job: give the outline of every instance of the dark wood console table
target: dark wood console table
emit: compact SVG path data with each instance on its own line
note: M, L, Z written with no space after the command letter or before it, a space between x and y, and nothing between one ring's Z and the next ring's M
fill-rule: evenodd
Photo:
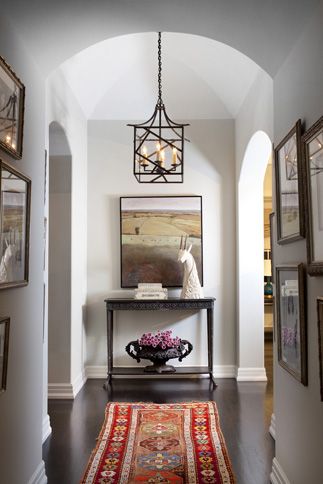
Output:
M141 367L113 367L113 335L114 311L130 311L136 311L151 310L164 311L177 310L181 311L186 310L201 310L206 309L207 313L207 331L208 353L208 366L186 367L176 367L176 375L195 375L208 374L212 383L216 386L213 375L213 338L214 304L215 298L187 299L172 298L164 300L149 300L129 299L115 298L115 299L105 299L107 314L107 360L108 366L107 379L104 385L105 390L111 382L113 376L122 375L147 375ZM163 376L170 376L175 374L163 374Z

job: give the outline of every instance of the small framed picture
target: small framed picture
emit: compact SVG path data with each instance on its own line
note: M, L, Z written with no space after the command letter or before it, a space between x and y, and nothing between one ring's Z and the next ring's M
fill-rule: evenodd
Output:
M317 304L318 324L318 333L319 355L319 364L320 384L320 390L321 400L323 403L323 297L319 297L317 300Z
M298 120L296 124L274 150L275 154L276 192L277 220L277 237L278 243L282 244L292 242L305 236L304 217L303 169L301 143L301 120Z
M306 198L308 209L308 216L306 217L307 227L307 249L308 273L314 276L323 275L323 115L304 135L302 139L303 143L304 154L306 173Z
M303 263L295 266L276 266L276 304L277 326L278 356L278 363L304 385L307 385L307 343L305 299L305 273Z
M31 180L9 165L0 160L0 289L25 285L28 283L29 261L29 238L30 216Z
M15 158L19 160L22 156L23 144L24 109L25 95L25 87L10 67L0 55L0 147L6 151Z
M7 382L7 375L8 359L9 337L10 322L10 318L6 317L0 317L0 393L5 391Z

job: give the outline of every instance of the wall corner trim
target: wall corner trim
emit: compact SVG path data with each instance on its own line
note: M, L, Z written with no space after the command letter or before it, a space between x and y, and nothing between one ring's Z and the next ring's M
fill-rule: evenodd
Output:
M44 443L52 432L52 429L50 423L50 418L48 414L43 418L42 427L42 444L44 444Z
M269 432L273 439L276 440L276 420L274 412L271 416L271 423L269 428Z
M267 381L266 371L264 367L257 368L255 367L249 367L251 368L244 367L240 367L237 369L236 380L239 382L250 382L254 381L265 382Z
M29 480L27 484L46 484L47 482L47 477L45 471L45 464L43 460L42 460Z
M84 369L74 380L72 384L73 389L73 393L74 397L75 398L86 382L87 380L86 374Z
M271 484L291 484L281 466L276 458L277 457L274 457L272 467L272 471L270 475L270 480Z

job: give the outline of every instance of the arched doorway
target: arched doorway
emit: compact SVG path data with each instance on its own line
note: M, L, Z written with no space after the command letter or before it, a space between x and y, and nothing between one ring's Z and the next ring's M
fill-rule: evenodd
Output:
M48 390L48 397L55 397L59 392L65 393L56 386L70 385L71 377L71 252L71 187L72 159L69 144L63 128L56 122L52 122L49 127L49 178L48 201L48 218L49 222L48 233L49 240L48 247Z
M238 183L238 246L237 250L238 256L238 299L237 303L238 309L238 362L237 381L266 381L266 372L264 366L264 286L263 282L264 274L264 245L263 228L264 224L263 201L263 184L266 168L272 152L272 144L268 135L262 131L258 131L251 138L246 149Z

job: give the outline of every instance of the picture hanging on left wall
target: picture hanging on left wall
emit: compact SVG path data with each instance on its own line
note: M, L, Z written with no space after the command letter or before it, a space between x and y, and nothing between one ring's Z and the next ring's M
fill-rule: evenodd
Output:
M0 185L1 189L0 198L0 289L22 286L28 284L29 254L29 238L30 216L31 183L30 179L9 165L0 160Z
M6 151L16 159L21 159L23 147L24 106L25 100L25 88L23 84L3 58L0 55L0 147Z
M9 337L10 318L6 317L0 317L0 393L5 391L7 383L7 377L8 359Z

